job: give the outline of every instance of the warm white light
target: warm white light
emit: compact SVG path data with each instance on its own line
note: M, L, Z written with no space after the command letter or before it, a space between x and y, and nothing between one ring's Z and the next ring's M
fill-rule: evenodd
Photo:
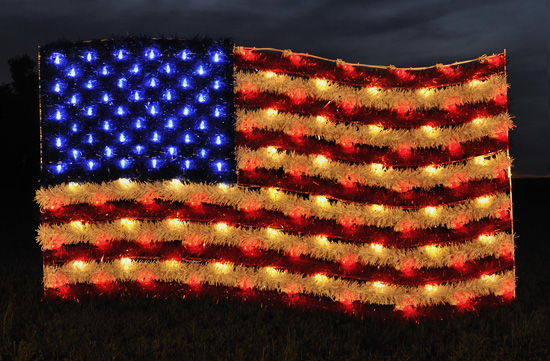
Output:
M277 154L277 149L275 147L269 146L271 147L267 147L267 151L268 155L273 156Z
M315 274L314 277L315 280L320 283L324 283L328 281L328 277L326 275L322 274Z
M485 165L487 164L487 160L482 156L477 156L479 157L475 157L475 163L479 165Z
M430 284L426 284L425 287L426 290L430 292L433 292L437 290L437 286L435 285Z
M124 218L120 220L122 225L129 227L133 226L134 225L134 221L128 218Z
M440 250L440 248L435 245L429 245L425 247L427 253L431 256L437 256Z
M378 88L374 87L371 87L367 88L367 91L372 95L377 95L379 91Z
M325 117L321 116L317 116L316 119L319 123L326 123L327 119Z
M490 201L490 197L488 196L481 196L476 199L479 205L483 206L488 205Z
M374 163L371 165L374 172L376 173L380 173L382 172L384 168L383 164L378 163Z
M373 282L373 286L376 288L381 289L387 286L382 282L378 281L374 281L376 282Z
M277 115L278 111L276 109L270 108L266 110L266 112L268 116L272 116Z
M173 219L169 219L168 221L169 225L173 227L182 225L182 221L180 219L174 218Z
M319 89L325 89L327 85L327 81L323 79L316 79L316 84Z
M215 262L214 265L215 270L220 273L227 274L230 270L230 265L229 263Z
M484 123L484 119L482 118L476 118L473 120L473 124L478 125L478 126L483 124Z
M265 270L268 274L272 276L276 276L279 273L275 268L271 267L266 267Z
M323 166L327 164L328 163L328 159L324 156L322 155L317 155L317 158L316 156L315 161L318 165Z
M372 245L371 243L371 247L375 252L379 252L378 253L383 251L384 247L382 244L373 243Z
M277 74L273 72L269 71L265 73L265 76L268 78L272 78L277 76Z
M382 131L383 128L381 126L375 125L369 125L369 131L370 129L371 133L376 134Z
M120 259L121 265L125 268L129 268L131 266L132 262L133 261L129 258L122 258Z
M268 192L271 198L275 199L279 197L280 196L280 192L276 188L270 187L269 189L268 187Z
M229 227L226 222L220 222L216 224L216 227L219 232L220 231L227 232Z
M425 171L429 174L431 175L435 174L438 170L439 169L432 165L425 167Z
M435 216L437 211L437 208L433 207L425 207L424 210L426 214L431 216Z
M73 262L73 267L78 269L81 270L85 268L86 264L86 263L80 260L77 260Z
M80 221L73 221L72 220L71 225L76 228L81 229L83 228L83 223Z
M281 233L277 230L273 229L269 227L267 228L266 229L266 230L269 236L271 237L275 237L279 235Z
M317 196L316 199L317 204L321 205L322 206L327 206L328 204L328 199L326 197L322 196Z
M420 89L420 94L421 94L426 97L427 97L433 94L433 90L432 90L428 88L424 88Z
M477 86L483 83L481 82L483 81L477 80L473 80L469 82L469 85L473 87L473 86Z
M372 206L372 210L375 212L382 212L384 210L384 206L383 205L373 204Z
M487 243L492 243L493 240L493 236L488 234L484 235L480 235L478 238L480 242Z
M318 235L316 238L319 243L323 246L328 246L330 244L326 236L322 235Z

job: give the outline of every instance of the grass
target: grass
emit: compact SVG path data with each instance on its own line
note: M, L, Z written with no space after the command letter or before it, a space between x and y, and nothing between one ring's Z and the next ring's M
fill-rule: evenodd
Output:
M23 205L8 218L3 220L3 229L19 228L18 234L4 233L4 248L9 249L0 256L0 360L147 360L156 359L225 360L232 359L271 360L544 360L550 360L550 269L548 262L549 238L545 228L548 222L549 180L518 180L513 183L515 231L518 236L516 253L518 284L517 301L511 306L461 318L418 324L384 324L355 319L336 314L303 313L298 311L224 302L189 300L176 301L141 299L107 301L91 300L79 303L42 302L42 271L40 249L33 241L36 219L26 220L21 214L34 214L38 211L31 205L32 193L12 193L13 200L24 199Z

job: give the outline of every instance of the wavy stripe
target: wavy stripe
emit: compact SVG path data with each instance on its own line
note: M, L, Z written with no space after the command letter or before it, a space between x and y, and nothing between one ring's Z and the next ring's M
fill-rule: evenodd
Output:
M273 93L286 94L296 100L308 97L330 102L347 102L356 107L365 107L379 110L392 109L434 109L448 109L450 104L458 105L466 103L475 103L484 102L491 99L497 94L505 93L508 86L504 75L492 75L485 80L437 89L433 88L426 88L417 90L360 88L339 84L318 79L306 79L288 76L283 74L277 75L265 71L251 72L236 71L235 76L235 92L241 92L252 88L256 91Z
M452 267L457 259L474 260L494 255L500 258L502 249L514 249L513 235L507 233L485 234L477 239L458 244L454 244L435 247L431 246L404 249L388 248L376 243L352 244L335 241L322 236L299 236L280 231L227 225L220 223L215 225L182 221L175 218L156 222L134 220L130 226L127 222L116 221L103 223L93 223L81 225L64 224L58 225L41 225L38 230L37 242L42 246L43 252L54 250L54 257L59 246L67 245L89 244L95 246L98 240L136 242L137 249L133 252L139 255L145 255L147 251L160 252L157 248L151 249L150 244L140 245L143 235L150 235L148 242L168 242L179 241L186 245L199 243L205 246L218 246L241 247L244 254L253 253L257 250L279 251L291 256L301 255L326 261L339 262L348 255L355 255L359 264L368 265L389 266L399 270L404 260L414 259L418 268ZM161 254L154 253L148 256L160 256ZM87 256L93 259L92 252ZM67 256L65 250L62 255Z
M394 167L432 167L460 161L501 151L508 150L507 134L505 139L499 139L486 137L476 141L463 143L454 143L451 148L442 149L438 148L422 149L413 149L402 144L402 148L396 151L389 149L371 147L352 143L351 138L344 139L342 145L317 139L313 137L298 137L278 132L272 132L260 130L246 133L238 132L235 141L235 145L254 149L268 147L280 148L304 155L322 155L338 161L357 163L382 163L387 166ZM414 152L414 156L410 156L409 151ZM343 144L350 144L350 146L344 146Z
M304 293L348 302L357 301L374 304L393 305L400 307L407 305L430 305L442 303L456 304L466 295L471 298L492 294L501 295L515 284L515 276L512 270L478 279L431 287L409 287L390 285L381 285L375 282L358 282L319 276L308 276L301 274L296 274L267 267L253 268L220 262L194 263L165 261L135 262L122 260L110 262L86 262L44 267L44 286L48 288L79 283L102 283L116 280L125 281L140 281L146 284L154 280L183 283L202 283L234 287L244 284L249 287L288 293Z
M385 129L376 125L348 124L334 121L328 118L278 112L274 109L266 110L236 109L236 131L248 133L253 129L265 130L271 132L280 132L293 137L298 128L304 137L314 137L318 139L333 142L340 143L354 139L356 144L366 145L374 147L388 147L396 151L404 144L410 144L412 149L423 148L444 148L456 142L461 143L469 142L497 136L501 133L513 128L513 124L509 114L500 114L483 118L477 118L471 122L452 127L434 127L415 129Z
M443 65L439 64L434 66L413 71L409 69L400 69L390 66L377 66L347 63L340 61L331 61L304 54L287 51L279 51L273 49L269 52L252 48L235 47L235 67L242 69L249 69L271 71L275 73L293 74L306 77L319 78L362 87L375 86L384 88L399 87L406 88L413 87L418 88L430 86L447 86L460 83L464 83L477 79L483 79L493 74L505 72L506 59L504 54L500 54L489 56L484 55L476 59L467 62L467 67L456 64Z
M153 195L159 200L186 203L199 199L204 204L214 204L227 206L242 210L249 207L279 212L286 216L295 216L298 209L302 214L321 219L333 220L354 219L354 224L381 227L395 227L406 220L419 229L444 226L453 229L455 219L460 216L469 221L496 216L500 210L510 208L510 197L505 193L485 194L484 198L469 200L450 206L436 206L428 208L408 210L384 206L380 204L360 204L337 201L311 195L306 198L274 189L251 190L239 187L224 188L197 184L184 184L173 182L162 182L146 183L113 181L101 184L88 183L77 186L61 185L37 190L36 199L42 209L58 213L58 207L74 204L94 204L99 197L104 202L129 201L141 201L149 195Z
M68 223L79 225L91 222L105 222L123 219L134 220L151 220L176 219L197 222L224 222L230 225L270 228L298 234L315 236L322 235L347 242L381 244L388 247L411 247L429 245L440 245L461 242L477 238L481 235L494 233L500 231L507 231L512 227L507 208L498 212L495 218L486 218L468 222L460 215L455 221L454 228L438 227L423 229L415 229L413 224L407 221L393 227L380 228L375 226L358 225L353 218L342 218L337 221L313 218L298 214L287 216L277 212L260 209L251 211L239 211L232 207L206 204L194 205L160 201L148 204L124 202L113 203L98 207L85 204L67 206L57 211L45 211L42 215L43 224Z
M506 169L511 166L511 161L506 152L499 152L486 158L482 157L471 159L461 164L454 164L418 169L399 169L376 163L368 164L351 164L332 160L323 156L322 158L317 155L303 155L292 152L279 151L274 148L263 148L253 149L237 146L236 151L237 168L244 170L253 170L257 168L272 170L281 170L285 173L297 176L316 177L328 179L343 185L357 183L364 186L381 187L391 190L402 191L417 188L427 189L442 185L448 188L459 173L464 181L496 178L501 169Z
M457 105L456 107L449 107L449 110L417 110L409 112L390 110L392 109L380 110L372 108L349 108L341 102L330 102L307 98L299 103L289 96L281 94L250 92L236 92L234 96L234 102L237 107L272 109L292 114L306 114L316 116L322 116L340 122L382 126L386 128L419 128L423 126L447 126L472 122L475 118L494 116L507 112L507 99L497 101L491 100L482 103Z

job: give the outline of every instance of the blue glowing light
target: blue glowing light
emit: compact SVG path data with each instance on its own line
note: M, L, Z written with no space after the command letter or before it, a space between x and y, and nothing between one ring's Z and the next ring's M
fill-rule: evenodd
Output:
M188 106L184 107L184 108L182 112L183 115L186 116L190 115L191 111L191 109Z
M94 114L94 107L90 106L89 105L86 109L86 115L89 116L93 116Z
M79 101L78 97L76 95L72 95L70 101L70 102L72 105L76 105Z
M171 129L174 128L174 120L170 118L170 119L167 120L167 122L166 127Z
M155 59L158 55L157 51L154 49L148 49L146 52L146 58L150 60L151 60Z
M76 149L72 149L71 153L73 158L76 160L77 160L77 159L80 155L80 151Z
M62 139L61 137L57 137L55 141L55 145L57 148L61 148L63 144L62 143Z
M135 74L136 74L140 71L139 66L138 64L134 64L134 65L130 71Z
M87 80L85 84L85 87L89 89L92 89L94 86L94 81L92 80Z
M197 97L197 101L200 103L204 103L208 101L208 94L205 92L201 92Z
M191 167L191 161L189 160L185 160L184 165L185 163L185 167L186 169L190 169Z
M222 111L221 108L217 107L214 110L214 116L216 117L220 117L222 115Z
M89 160L87 164L88 169L90 170L94 170L95 166L96 165L94 161L90 160Z
M110 122L108 121L104 121L103 124L103 129L107 131L111 130L110 129Z
M187 133L186 133L184 137L184 140L186 144L188 144L192 142L192 138L191 134Z
M118 106L117 111L116 109L116 114L120 116L124 115L126 112L125 108L122 106Z
M156 130L154 133L153 131L152 141L155 142L159 142L160 140L160 136Z
M219 52L215 52L212 58L213 62L217 63L221 61L222 57L222 54Z
M127 137L126 136L122 131L119 136L119 140L121 143L125 143L127 141Z
M103 66L101 72L101 74L105 76L109 74L110 74L109 70L107 66Z
M108 93L104 92L102 95L102 100L104 103L108 103L111 99Z
M185 89L190 87L189 80L187 78L183 78L182 81L181 86L182 84L183 89L184 87Z
M52 53L50 60L51 59L52 59L54 64L57 65L61 65L62 61L63 63L64 56L63 54L56 52Z
M63 168L64 168L62 164L57 164L55 167L55 169L58 174L63 172Z
M55 83L54 87L54 91L58 93L62 92L61 91L61 84L59 83Z
M119 78L117 82L117 86L120 88L124 88L126 87L127 79L125 78Z
M136 118L135 127L137 129L143 128L142 127L143 120L142 118L138 118L137 120Z
M87 62L91 62L96 59L95 53L94 53L90 51L89 51L85 53L85 59Z
M224 163L220 161L216 162L215 164L218 172L221 172L223 169Z
M206 73L206 71L204 67L202 66L204 65L198 65L200 66L196 69L196 73L202 76L204 76Z
M76 132L74 133L78 132L78 125L75 123L73 123L71 127L72 132Z
M123 50L121 49L116 52L115 51L115 55L118 60L122 60L126 58L126 52Z
M158 105L152 104L149 108L149 113L154 116L158 114L159 110L158 109Z
M177 151L175 147L170 147L168 148L168 152L171 156L175 156L177 153Z
M142 98L139 91L138 92L137 90L133 92L131 98L133 99L131 100L138 101L142 99Z
M166 74L170 74L171 70L170 64L166 64L164 67L164 70Z
M183 50L181 53L181 59L185 61L185 60L189 60L190 58L190 54L188 50Z
M140 145L136 145L134 149L135 149L135 153L139 155L141 155L144 151L144 147Z
M154 78L151 78L148 83L149 86L154 88L155 87L159 84L157 84L158 82L158 80Z
M201 158L205 158L206 157L208 153L207 149L203 148L202 148L200 149L199 149L198 153Z
M120 167L124 169L129 165L129 161L125 159L122 159L118 162L120 163Z
M158 164L158 163L157 159L153 158L151 160L151 164L152 168L157 168Z
M104 150L104 153L106 157L111 158L113 156L113 152L112 148L111 148L107 146L106 146Z
M69 71L67 75L71 77L75 77L76 75L76 71L74 67L72 67Z
M87 141L87 143L92 144L94 141L93 135L92 134L88 134Z
M215 80L213 86L212 86L215 90L219 90L221 88L221 84L220 80Z
M222 137L219 135L217 135L215 140L215 144L217 145L221 145L222 143Z
M55 114L55 118L56 120L60 120L62 119L62 115L60 110L58 109Z
M201 120L199 124L199 129L202 130L206 130L208 127L208 125L206 121L205 120Z
M163 95L163 99L169 101L173 100L172 99L172 93L170 89L169 89L165 91Z

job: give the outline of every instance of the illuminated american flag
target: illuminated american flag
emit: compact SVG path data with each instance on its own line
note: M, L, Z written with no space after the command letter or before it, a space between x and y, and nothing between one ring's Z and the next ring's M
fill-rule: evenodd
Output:
M206 296L309 309L331 309L363 317L434 318L502 303L514 298L515 287L508 145L508 131L513 125L507 111L505 55L492 55L459 64L418 69L353 65L285 51L236 47L226 41L123 39L51 44L40 48L42 152L42 187L35 196L43 211L38 236L44 255L45 296L73 299L96 294L124 296L142 294L164 297Z

